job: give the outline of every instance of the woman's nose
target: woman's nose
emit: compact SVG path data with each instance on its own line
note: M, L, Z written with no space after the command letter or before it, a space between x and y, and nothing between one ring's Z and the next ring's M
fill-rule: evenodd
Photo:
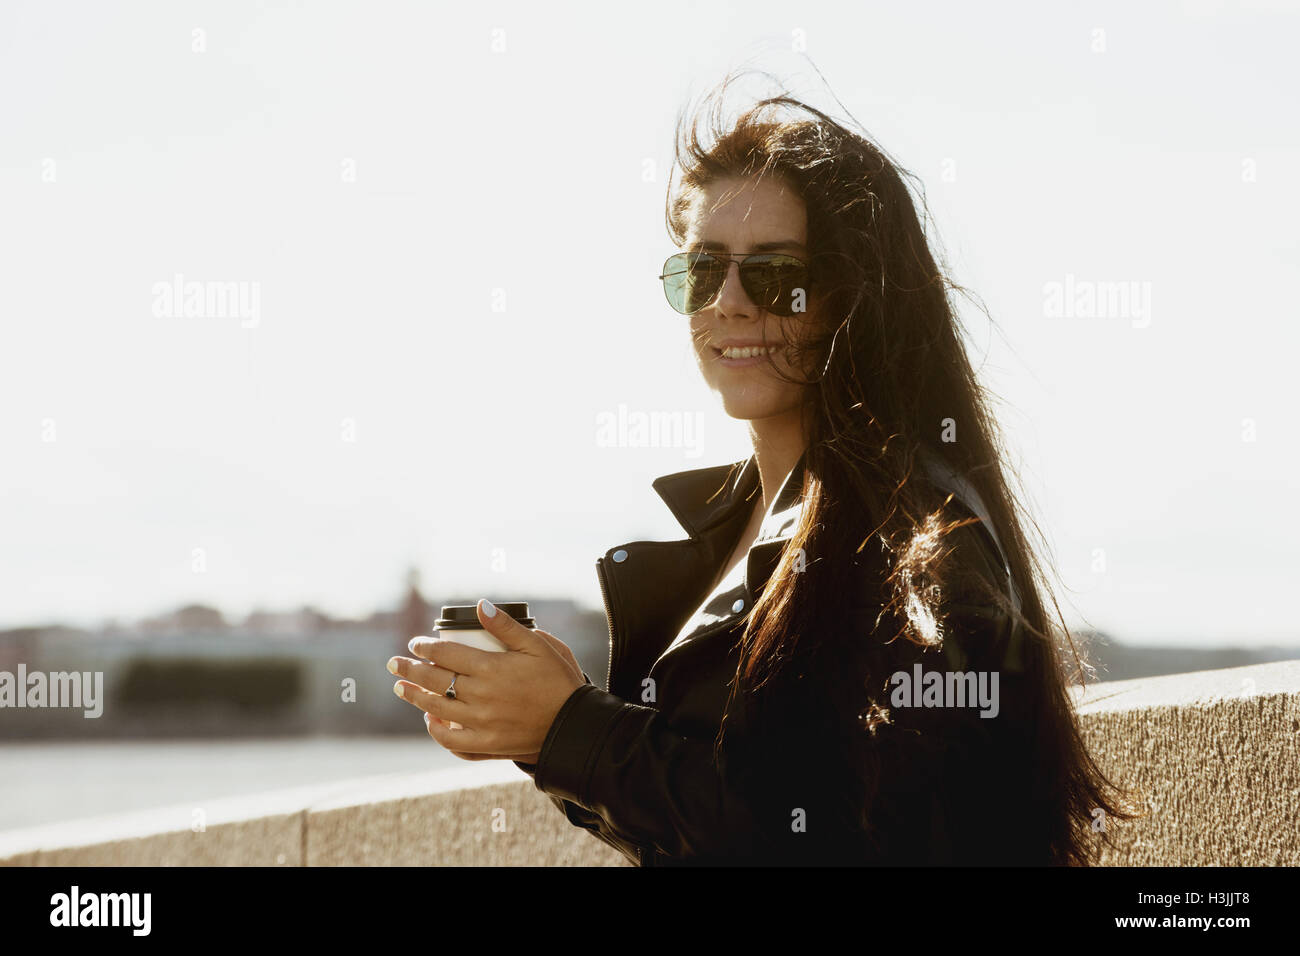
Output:
M729 262L724 281L716 300L716 307L723 312L727 313L748 312L753 309L753 305L742 285L739 273L739 263L734 260Z

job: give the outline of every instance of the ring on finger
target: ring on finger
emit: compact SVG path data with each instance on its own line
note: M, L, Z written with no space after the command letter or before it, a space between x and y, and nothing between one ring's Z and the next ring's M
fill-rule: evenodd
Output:
M411 669L407 679L418 684L431 693L453 700L459 699L463 701L463 687L457 687L457 678L462 675L429 661L417 660L412 665L408 665ZM447 690L452 693L440 692L435 689L443 678L438 676L439 672L452 674Z

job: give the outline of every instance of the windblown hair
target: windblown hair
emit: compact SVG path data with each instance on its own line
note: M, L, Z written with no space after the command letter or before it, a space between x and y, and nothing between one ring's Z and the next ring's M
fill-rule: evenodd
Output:
M924 646L943 640L943 593L965 571L949 565L945 537L972 519L958 517L945 494L913 475L924 443L976 488L998 533L1020 601L1016 625L1023 627L1030 714L1035 725L1034 774L1050 808L1044 826L1051 863L1083 865L1095 860L1098 834L1090 832L1097 809L1116 820L1135 816L1087 752L1067 688L1090 670L1064 623L1040 561L1026 539L1024 509L1008 486L1002 462L1002 442L989 403L963 347L950 291L965 293L936 263L904 177L916 180L869 139L787 93L760 100L728 124L722 107L730 76L714 89L709 139L700 135L708 101L689 119L678 116L675 163L681 179L669 188L666 216L670 237L683 247L707 188L770 176L793 188L806 204L810 271L808 312L781 321L791 367L808 369L805 410L806 445L802 519L747 621L733 694L758 692L813 635L834 633L843 623L843 596L853 584L854 557L882 542L889 557L882 617L901 637ZM983 581L989 601L1013 612L1000 588ZM812 556L817 572L796 567L796 555ZM876 528L864 540L861 514ZM1055 622L1046 613L1045 594L1056 610Z

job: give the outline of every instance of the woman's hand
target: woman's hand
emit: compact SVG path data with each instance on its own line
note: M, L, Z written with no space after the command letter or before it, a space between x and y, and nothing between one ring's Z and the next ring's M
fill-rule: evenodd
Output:
M569 663L576 673L586 681L582 668L569 646L550 633L536 628L533 632L542 637ZM462 759L469 760L501 759L500 755L471 753L459 751L451 751L454 755ZM536 764L540 758L540 753L535 752L530 754L512 756L511 759L528 764ZM424 716L426 727L433 718L426 712Z
M394 691L424 712L429 736L456 755L469 760L506 758L536 764L542 744L558 711L574 690L586 683L579 665L568 646L547 632L525 628L507 614L498 611L490 616L486 613L487 602L480 602L477 615L484 628L509 648L504 652L483 651L450 641L419 637L411 641L411 650L420 660L398 657L389 660L389 670L403 678L395 684ZM448 700L442 693L456 674L456 699ZM455 731L446 725L452 720L462 727Z

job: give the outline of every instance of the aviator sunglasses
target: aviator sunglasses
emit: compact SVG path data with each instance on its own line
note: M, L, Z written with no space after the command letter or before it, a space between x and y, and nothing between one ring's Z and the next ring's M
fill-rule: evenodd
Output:
M763 253L744 256L730 256L701 252L685 252L668 257L659 278L663 280L665 295L670 305L681 314L693 314L711 303L723 286L732 260L739 260L740 283L755 306L781 316L795 315L795 298L799 290L807 292L809 272L808 266L798 258L783 254Z

